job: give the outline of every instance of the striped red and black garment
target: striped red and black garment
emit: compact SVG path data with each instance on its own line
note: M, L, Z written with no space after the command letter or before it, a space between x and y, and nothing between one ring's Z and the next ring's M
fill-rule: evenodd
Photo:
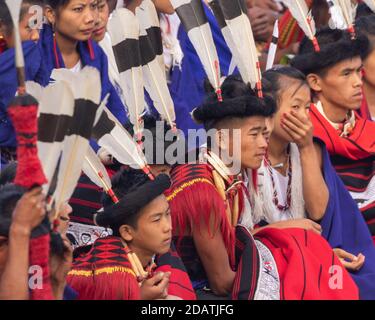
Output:
M140 299L140 290L137 278L128 259L120 238L114 237L98 238L88 253L80 256L73 262L73 266L67 277L67 282L78 294L78 300L136 300Z
M176 296L184 300L196 300L196 295L191 282L188 274L184 265L173 244L172 244L169 252L165 254L157 256L155 260L157 267L154 272L171 272L168 289L168 295Z
M351 134L347 137L340 137L336 130L329 123L319 112L314 105L310 111L312 121L314 128L314 135L322 140L325 144L330 155L331 161L337 173L356 202L369 228L375 243L375 143L375 123L369 120L356 115L356 124Z

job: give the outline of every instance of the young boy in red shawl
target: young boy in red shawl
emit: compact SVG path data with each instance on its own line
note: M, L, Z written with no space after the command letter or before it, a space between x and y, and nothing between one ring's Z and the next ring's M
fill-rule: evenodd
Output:
M301 228L285 229L266 228L257 233L255 239L244 225L252 225L243 218L251 216L252 206L249 193L245 187L241 172L247 169L258 170L265 155L269 133L266 123L275 112L275 101L270 97L258 98L252 90L238 78L228 77L221 86L223 102L218 102L214 92L209 95L205 104L193 111L193 118L204 124L206 131L212 133L207 149L200 152L201 158L209 161L192 162L175 166L171 171L172 185L168 193L178 252L184 262L197 294L200 299L310 299L358 299L358 290L334 254L327 242L313 231L313 224L305 230ZM329 285L331 276L328 271L334 264L340 268L344 280L342 290L335 290ZM233 163L239 164L238 170L234 170L236 166L228 167L223 162L227 159L225 155L231 156ZM234 141L239 142L240 149L236 150Z
M313 94L313 100L315 104L311 107L310 113L314 128L314 135L324 141L331 158L332 163L352 196L357 203L367 223L374 240L375 240L375 180L374 176L375 162L375 124L369 120L362 118L357 114L363 98L362 87L363 83L362 78L363 63L361 56L367 53L369 43L366 37L359 36L353 40L347 31L323 29L316 35L321 48L321 52L315 52L311 44L306 38L301 44L299 55L294 58L292 65L307 75L307 79Z
M125 190L124 186L118 188L114 186L114 191L121 199L119 203L105 206L104 211L97 214L95 221L99 226L110 227L113 231L113 236L97 239L88 253L80 256L75 261L72 269L68 276L68 282L79 294L78 298L86 300L132 300L143 299L147 300L158 299L195 299L195 295L191 287L190 281L182 266L173 268L169 265L160 266L164 264L165 255L171 251L172 230L169 206L163 193L170 185L169 177L163 174L159 175L154 181L150 181L142 172L133 176L130 190ZM168 257L169 262L174 257Z

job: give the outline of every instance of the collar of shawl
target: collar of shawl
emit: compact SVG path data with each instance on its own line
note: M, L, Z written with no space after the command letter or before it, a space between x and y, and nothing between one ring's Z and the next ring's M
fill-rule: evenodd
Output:
M329 120L324 111L321 101L319 101L316 105L316 107L319 112L339 134L340 137L346 137L350 136L353 131L354 128L356 123L355 114L353 111L350 111L344 121L340 123L335 123Z

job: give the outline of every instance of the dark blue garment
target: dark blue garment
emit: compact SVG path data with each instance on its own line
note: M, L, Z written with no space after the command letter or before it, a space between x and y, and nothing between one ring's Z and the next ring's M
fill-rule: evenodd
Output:
M63 300L76 300L78 296L78 293L72 288L68 285L66 285L64 289L63 298Z
M125 123L127 119L125 108L115 88L109 79L108 70L108 60L106 55L100 46L94 42L88 41L78 43L78 51L80 55L82 66L91 66L100 71L102 91L101 96L102 100L108 94L110 94L107 106L113 114L121 123ZM55 60L55 56L53 48L53 35L51 27L45 24L41 33L39 42L41 46L43 55L43 62L46 66L47 72L51 75L52 71L59 66L61 69L65 67L62 56L57 46L58 66ZM89 43L93 50L93 58L90 57Z
M29 41L23 43L25 63L26 80L31 80L36 82L43 86L48 85L52 71L57 67L53 47L53 34L50 25L44 25L43 29L40 34L40 41L36 43ZM6 112L8 106L10 102L15 95L17 90L17 77L14 60L14 49L9 49L0 55L0 147L16 147L16 143L15 132ZM87 42L79 42L78 49L83 67L87 65L94 67L100 71L102 90L101 96L102 100L107 94L110 94L107 106L114 115L121 123L125 123L127 119L125 108L112 83L110 82L108 74L108 60L103 50L95 43L91 43L94 55L92 60ZM57 52L60 67L64 67L64 63L58 47Z
M16 147L16 139L14 129L10 120L7 114L7 107L16 94L18 83L14 57L15 53L14 48L4 51L0 56L0 147ZM33 80L43 85L48 84L49 77L47 76L46 71L42 62L42 56L39 48L37 44L31 41L22 43L25 60L25 72L26 80Z
M178 33L178 37L184 56L181 67L174 67L171 72L170 90L172 98L174 102L176 113L176 123L178 128L184 131L186 136L188 129L192 129L203 128L194 122L191 118L190 112L195 108L203 103L205 95L204 88L204 82L207 77L202 64L182 25L181 25ZM203 4L211 29L219 58L221 71L222 75L227 75L232 56L213 14L207 5Z
M329 191L329 200L325 215L321 223L324 238L328 241L332 248L340 248L352 254L357 255L361 252L365 257L365 262L362 268L356 272L350 272L359 289L361 299L375 299L375 247L368 228L355 202L352 198L341 180L337 175L335 170L331 164L329 155L325 147L322 142L315 140L322 146L324 178Z

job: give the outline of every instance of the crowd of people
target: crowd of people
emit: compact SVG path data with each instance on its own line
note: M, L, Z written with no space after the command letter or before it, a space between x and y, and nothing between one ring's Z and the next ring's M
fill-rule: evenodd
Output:
M375 6L373 1L296 0L0 0L0 300L375 300L375 75Z

